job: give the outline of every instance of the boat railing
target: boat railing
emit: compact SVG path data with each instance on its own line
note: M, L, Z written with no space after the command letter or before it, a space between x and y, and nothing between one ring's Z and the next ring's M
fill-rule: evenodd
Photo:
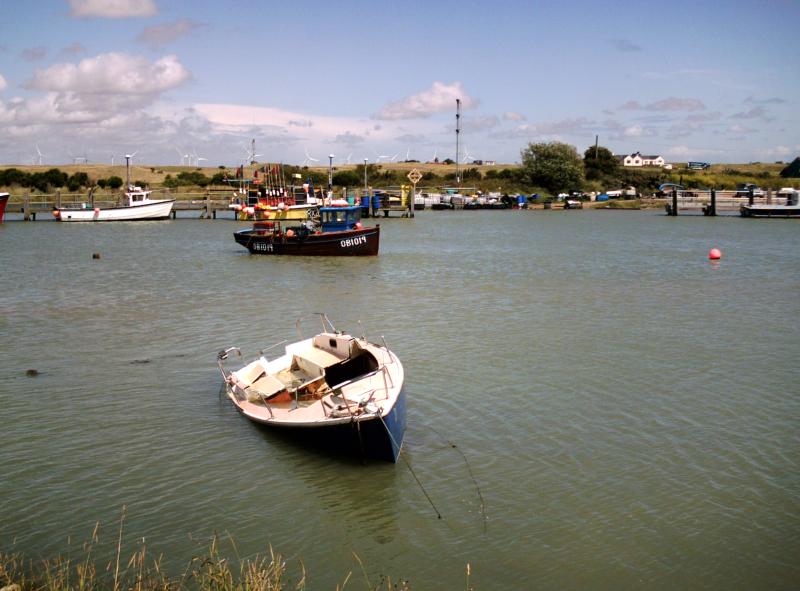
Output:
M223 378L226 383L230 382L230 372L226 374L224 366L225 362L228 360L230 353L235 352L239 358L241 355L241 351L236 347L232 347L222 350L218 354L218 366Z
M302 334L301 327L302 321L310 317L317 316L320 318L322 325L322 332L339 333L325 313L316 312L299 318L296 321L296 327L299 338L303 340L304 338Z
M263 357L265 353L275 348L285 344L289 341L283 340L270 346L264 349L259 350L257 353L259 357Z

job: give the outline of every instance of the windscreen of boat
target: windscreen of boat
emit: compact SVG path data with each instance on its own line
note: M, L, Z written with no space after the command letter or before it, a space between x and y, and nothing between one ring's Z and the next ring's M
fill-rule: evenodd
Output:
M361 376L372 372L378 369L378 363L374 356L366 351L361 350L357 355L325 369L325 381L333 388L340 384L357 378Z

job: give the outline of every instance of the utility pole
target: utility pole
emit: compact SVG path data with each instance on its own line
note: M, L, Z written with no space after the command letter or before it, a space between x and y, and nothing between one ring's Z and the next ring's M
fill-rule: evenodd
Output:
M459 158L459 145L460 123L460 99L456 99L457 108L456 117L456 153L455 157L456 165L456 182L458 187L460 187L460 181Z
M598 141L599 137L600 136L596 135L595 144L595 161L599 160L598 159Z

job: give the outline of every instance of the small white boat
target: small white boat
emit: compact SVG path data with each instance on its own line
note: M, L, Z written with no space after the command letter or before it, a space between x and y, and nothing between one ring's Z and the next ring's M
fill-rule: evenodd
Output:
M64 207L55 209L53 214L58 221L71 222L121 221L152 220L167 219L170 215L175 199L150 199L151 191L143 189L137 186L130 186L124 194L126 202L123 206L106 208L93 207Z
M304 441L321 442L338 450L348 449L363 456L396 462L402 446L406 422L406 415L403 365L385 344L371 343L365 338L337 331L324 314L316 314L322 320L322 331L311 338L303 338L300 329L302 318L297 321L299 341L286 345L283 354L269 361L262 352L259 357L235 371L226 371L225 363L233 352L241 357L240 349L233 347L218 353L218 364L225 383L227 395L238 410L251 421L300 434ZM282 341L269 349L286 343Z
M126 156L126 185L127 189L124 193L125 202L122 206L104 208L88 206L84 204L80 207L68 207L56 208L53 212L54 217L59 221L70 222L123 221L153 220L168 219L176 199L150 199L151 191L143 189L130 183L130 160L135 154Z
M776 203L772 204L745 204L740 207L740 214L744 217L763 217L768 218L773 217L786 218L793 217L795 218L800 217L800 191L790 188L783 188L778 193L779 197L785 198L785 204Z

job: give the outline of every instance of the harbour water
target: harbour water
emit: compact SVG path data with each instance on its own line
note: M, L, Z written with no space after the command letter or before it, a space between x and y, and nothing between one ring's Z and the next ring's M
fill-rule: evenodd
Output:
M380 256L352 260L249 256L231 237L241 222L189 220L125 224L6 223L0 226L0 551L21 551L33 558L77 551L99 521L101 540L114 547L124 505L124 545L133 550L145 539L150 556L163 553L165 566L179 574L217 532L231 557L279 551L297 581L301 560L311 589L333 589L352 572L347 589L362 589L386 575L409 580L413 589L466 589L467 581L477 589L792 589L800 578L800 227L796 220L685 217L668 218L660 211L582 211L418 212L415 220L382 220ZM293 335L296 316L324 310L337 326L384 338L405 364L409 412L404 463L370 464L305 449L248 423L221 396L216 351L237 344L246 355ZM706 259L711 247L722 249L721 262Z

